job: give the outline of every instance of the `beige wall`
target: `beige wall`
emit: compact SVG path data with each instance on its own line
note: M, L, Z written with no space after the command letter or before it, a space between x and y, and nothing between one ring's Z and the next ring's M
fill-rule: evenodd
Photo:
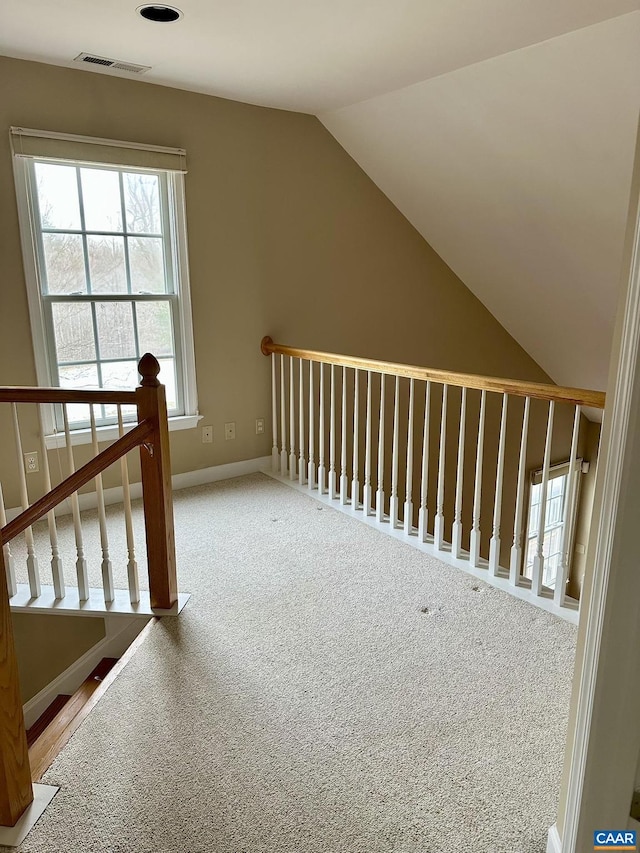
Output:
M105 625L103 619L72 616L14 613L12 618L21 689L23 702L27 702L105 636Z
M581 476L579 499L574 540L574 548L572 572L568 589L568 594L576 599L580 598L583 585L586 567L586 551L590 533L593 510L595 487L601 428L601 424L588 421L584 418L582 427L580 456L589 463L589 471Z
M175 473L268 454L269 436L255 436L255 417L270 417L269 363L259 352L260 338L268 332L276 340L317 348L412 362L446 368L540 380L548 378L453 273L314 117L252 106L168 88L86 72L3 58L0 62L0 235L3 266L0 293L0 384L33 384L35 380L7 128L14 125L183 147L188 151L187 212L198 386L202 424L214 425L214 444L202 445L198 429L172 434L173 469ZM10 472L14 463L9 441L0 446L0 471ZM19 499L9 472L4 480L9 506ZM236 421L237 440L224 442L223 423ZM3 436L9 424L0 421Z

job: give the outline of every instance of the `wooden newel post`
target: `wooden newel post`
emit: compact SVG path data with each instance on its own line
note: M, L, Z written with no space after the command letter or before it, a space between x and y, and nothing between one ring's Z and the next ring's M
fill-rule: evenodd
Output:
M33 799L33 790L18 675L5 570L5 561L0 536L0 826L14 826Z
M169 438L165 390L158 380L160 365L154 356L148 353L140 359L138 370L142 378L140 385L136 390L139 423L146 419L152 423L153 431L147 443L140 448L142 482L151 604L152 608L169 609L178 599L177 584Z

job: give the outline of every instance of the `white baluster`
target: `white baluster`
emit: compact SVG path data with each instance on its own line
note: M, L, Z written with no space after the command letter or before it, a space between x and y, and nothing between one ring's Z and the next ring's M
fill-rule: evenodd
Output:
M48 528L52 555L51 566L55 599L62 599L65 594L65 586L62 560L60 556L57 529L54 509L47 514ZM39 427L41 455L42 459L44 486L46 494L51 491L51 481L49 464L41 406L41 404L36 405Z
M371 371L367 371L367 390L366 413L365 436L365 466L363 492L363 510L366 516L372 515L372 497L371 474L372 438L372 375Z
M286 395L285 372L285 366L284 355L280 356L280 397L281 417L280 421L281 433L280 472L282 476L286 476L287 472L288 459L287 454L286 427Z
M84 554L83 538L79 505L78 495L76 491L70 497L74 527L75 540L77 555L76 566L79 600L86 601L89 597L89 589L86 560ZM62 409L69 475L73 474L75 470L72 445L66 404L62 404Z
M271 357L272 395L272 471L277 473L279 468L278 434L277 417L277 390L276 367L276 354L272 352Z
M113 582L112 564L110 559L103 486L102 474L98 473L95 478L95 482L102 556L101 568L105 603L111 603L115 598ZM92 441L92 446L94 457L98 455L99 449L94 409L94 405L90 403L90 425Z
M16 594L17 590L15 571L15 563L14 558L11 552L10 543L6 542L3 547L8 594L10 598ZM0 484L0 529L4 527L7 523L3 492L1 482Z
M312 491L316 485L315 451L314 440L315 442L314 425L314 379L313 362L309 360L309 450L308 473L307 477L308 481L308 488Z
M320 494L324 494L326 481L325 454L325 395L324 372L324 363L321 362L319 366L320 375L319 382L319 456L318 479L318 490Z
M21 503L22 509L26 510L29 506L24 460L16 403L12 403L13 426L18 467ZM28 527L25 531L25 538L27 549L27 569L31 598L37 598L41 592L38 562L35 552L34 540L32 528Z
M443 384L440 432L437 497L437 502L435 519L434 524L434 538L437 549L443 550L444 542L444 502L445 480L446 442L446 430L448 386Z
M396 528L399 522L398 505L398 473L399 461L398 457L399 453L399 407L400 379L397 375L395 379L394 404L393 433L392 438L392 476L389 520L392 527Z
M533 562L532 575L532 592L536 595L541 595L543 582L544 560L543 548L546 518L547 490L548 486L554 414L554 401L549 401L549 408L543 467L541 490L541 497L539 509L539 520L536 547L536 551Z
M415 380L410 378L407 438L406 469L404 513L404 531L406 535L410 535L413 529L413 509L412 494L413 472L413 441L414 419L414 404Z
M472 529L470 535L470 561L472 566L479 567L480 563L481 529L480 531L483 456L486 412L486 390L481 390L481 397L476 455L474 497Z
M330 440L328 492L330 499L335 499L337 495L336 486L335 443L336 439L335 406L335 365L332 364L330 374Z
M420 503L418 518L418 537L421 542L426 542L428 534L428 478L430 442L429 430L430 420L431 392L431 382L427 380L425 392L425 409L423 427L422 458L421 465L421 480Z
M519 464L517 487L516 505L514 517L514 536L510 556L510 583L515 586L519 584L522 561L523 527L526 462L526 456L530 407L530 397L525 397Z
M346 369L343 365L342 370L342 390L341 413L341 464L340 487L340 501L341 505L346 505L348 501L347 452L347 392Z
M299 359L299 463L298 467L299 483L302 486L305 482L305 470L306 468L304 450L304 393L303 370L303 364L302 359Z
M128 555L127 571L128 575L128 585L131 604L137 604L140 600L138 569L135 553L135 547L134 534L127 455L125 454L120 458L121 476L123 491L123 498L125 521L126 539ZM121 404L117 404L119 437L124 436L124 427ZM277 445L275 458L277 464Z
M378 447L377 486L376 497L376 519L380 522L384 521L384 437L385 415L385 375L381 373L380 386L380 401L379 424Z
M497 464L493 524L492 536L490 540L489 571L494 576L498 575L500 556L501 541L500 536L501 514L506 437L508 394L503 394L501 425L500 432Z
M296 476L295 430L295 401L294 378L294 360L291 355L289 367L289 409L290 423L289 427L290 435L289 474L289 479L294 480Z
M466 419L466 405L467 389L463 386L461 394L461 401L457 465L457 473L455 503L454 520L452 528L452 554L459 559L462 555L462 499L463 495L465 435Z
M352 510L359 510L359 379L360 371L356 369L354 372L354 399L353 422L352 472L351 499Z
M556 578L554 594L555 603L561 608L564 604L571 559L570 549L572 540L573 524L574 494L576 490L578 475L576 468L578 438L580 426L581 407L577 404L575 408L572 439L565 493L563 512L563 521L561 547L561 559Z

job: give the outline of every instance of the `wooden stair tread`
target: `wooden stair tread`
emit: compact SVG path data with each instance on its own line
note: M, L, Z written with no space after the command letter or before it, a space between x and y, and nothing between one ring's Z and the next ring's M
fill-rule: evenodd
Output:
M68 694L59 694L26 732L29 749L64 706L72 697Z
M144 641L155 624L157 620L152 618L120 659L103 658L74 694L64 702L45 728L40 733L29 748L32 782L39 782L45 772L108 688L132 657L137 649ZM32 729L39 724L39 719Z

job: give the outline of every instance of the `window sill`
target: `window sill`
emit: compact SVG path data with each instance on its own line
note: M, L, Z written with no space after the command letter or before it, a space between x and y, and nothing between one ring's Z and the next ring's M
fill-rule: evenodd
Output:
M195 428L203 416L198 415L172 417L168 418L169 432ZM118 425L110 425L97 428L98 442L113 441L119 437ZM87 429L71 430L71 445L91 444L92 440L91 430ZM48 450L66 447L65 436L62 432L45 436L45 444ZM124 424L124 433L128 432L136 426L136 422L130 422Z

